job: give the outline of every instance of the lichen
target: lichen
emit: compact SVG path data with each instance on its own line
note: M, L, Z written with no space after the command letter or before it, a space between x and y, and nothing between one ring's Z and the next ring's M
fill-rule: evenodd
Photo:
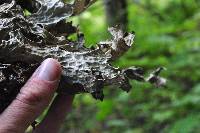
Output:
M61 63L63 71L58 90L58 93L69 93L73 94L78 93L87 92L92 94L94 98L102 100L104 99L103 90L104 86L116 86L128 92L132 88L129 82L130 79L145 82L149 82L157 86L161 86L165 84L165 79L158 76L162 69L160 67L146 78L144 76L144 71L140 68L132 67L125 69L116 68L111 65L112 61L117 59L127 52L134 42L135 33L128 33L123 31L116 27L109 28L109 31L113 37L109 40L99 42L95 47L87 48L84 45L84 34L80 33L78 28L72 25L72 22L64 22L70 17L79 14L96 1L94 0L77 0L72 4L67 4L60 0L34 0L30 1L18 0L4 0L0 2L0 73L0 111L3 111L16 96L20 89L43 60L50 57L56 59ZM67 38L72 34L77 34L78 39L75 42ZM25 9L29 11L31 14L27 16L23 14Z

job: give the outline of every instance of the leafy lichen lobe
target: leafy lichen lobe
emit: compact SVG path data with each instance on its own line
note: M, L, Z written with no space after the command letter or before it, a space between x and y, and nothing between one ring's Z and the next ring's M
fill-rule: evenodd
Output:
M75 27L69 22L65 22L65 19L80 13L93 3L96 1L92 0L82 1L77 0L72 4L67 4L60 0L46 0L48 1L40 0L24 1L16 0L0 1L0 64L1 62L0 71L0 100L3 102L0 102L1 111L8 106L11 101L15 98L20 89L43 60L50 57L56 59L61 63L63 70L58 92L61 93L75 93L88 92L92 94L94 98L102 100L104 99L103 91L103 87L106 86L114 85L128 92L132 88L129 83L129 79L141 81L146 81L160 86L164 84L165 80L158 75L162 69L160 68L153 72L150 77L146 78L143 77L144 72L141 68L131 67L132 68L122 69L116 68L111 65L111 62L117 59L128 51L133 43L135 35L132 33L126 33L116 27L108 28L112 36L111 40L104 41L97 43L96 48L88 48L84 47L84 35ZM79 38L75 41L68 39L68 36L75 33ZM32 14L28 16L24 15L24 9L29 10Z

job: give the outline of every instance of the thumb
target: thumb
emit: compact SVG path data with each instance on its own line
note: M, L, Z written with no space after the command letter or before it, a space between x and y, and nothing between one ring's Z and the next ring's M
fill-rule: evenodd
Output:
M16 98L11 104L0 116L0 131L4 133L5 132L12 132L19 133L24 132L29 125L37 118L48 105L50 102L57 87L61 73L61 67L59 63L56 60L52 59L46 59L41 65L35 72L29 80L20 91Z

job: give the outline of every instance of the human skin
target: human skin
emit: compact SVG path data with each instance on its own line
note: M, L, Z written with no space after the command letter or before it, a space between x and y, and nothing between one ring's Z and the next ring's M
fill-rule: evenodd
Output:
M20 92L16 98L0 116L0 133L24 133L26 130L35 120L47 107L51 101L57 88L61 74L62 70L60 64L56 60L49 58L44 61L27 82L22 88ZM65 94L61 94L56 96L50 107L46 116L33 132L36 133L57 133L59 130L67 114L70 111L73 99L73 96Z

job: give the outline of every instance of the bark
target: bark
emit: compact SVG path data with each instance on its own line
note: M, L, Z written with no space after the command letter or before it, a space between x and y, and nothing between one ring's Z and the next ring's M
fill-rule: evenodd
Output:
M104 0L104 3L106 11L107 21L109 26L114 26L118 25L124 30L126 30L127 29L128 19L127 5L127 1L125 0Z

